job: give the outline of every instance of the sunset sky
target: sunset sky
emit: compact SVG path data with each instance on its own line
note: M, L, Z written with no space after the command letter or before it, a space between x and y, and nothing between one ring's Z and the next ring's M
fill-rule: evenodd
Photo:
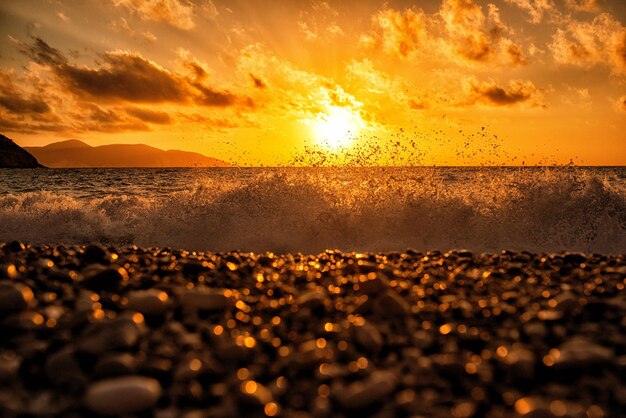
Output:
M568 163L610 165L626 165L626 2L622 0L453 0L433 1L303 0L88 0L24 0L0 2L0 131L25 147L76 138L95 146L110 143L143 143L161 148L194 151L244 165L291 164L306 150L342 155L383 164L503 164ZM319 154L307 153L313 164Z

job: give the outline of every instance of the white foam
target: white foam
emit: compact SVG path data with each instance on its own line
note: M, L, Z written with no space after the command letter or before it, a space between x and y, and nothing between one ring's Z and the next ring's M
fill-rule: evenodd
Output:
M0 241L21 240L33 243L83 244L96 242L113 245L167 246L218 251L237 249L246 251L317 252L327 248L361 251L403 250L410 247L418 250L464 248L476 251L495 251L509 249L547 252L568 250L608 253L626 253L626 191L621 183L589 170L562 169L450 171L451 179L440 171L423 169L392 170L380 169L342 170L322 169L300 170L266 170L244 178L233 177L229 180L208 178L183 191L160 197L117 196L83 199L47 192L34 192L0 197Z

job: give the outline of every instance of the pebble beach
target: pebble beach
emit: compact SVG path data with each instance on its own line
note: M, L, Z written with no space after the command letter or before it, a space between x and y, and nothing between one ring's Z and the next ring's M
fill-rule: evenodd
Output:
M468 251L434 252L345 253L330 250L317 255L190 252L165 248L30 245L16 241L0 245L0 416L9 418L111 416L170 418L179 417L456 417L617 417L626 415L626 265L624 257L573 253L537 254L523 252L473 253Z

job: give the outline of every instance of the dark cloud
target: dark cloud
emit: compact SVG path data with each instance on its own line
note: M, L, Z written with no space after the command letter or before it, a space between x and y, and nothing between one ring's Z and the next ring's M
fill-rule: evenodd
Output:
M265 89L267 86L265 82L260 78L252 74L249 74L250 77L253 82L254 86L259 89Z
M108 102L123 101L137 103L160 103L164 102L221 107L232 106L238 103L238 97L232 93L207 86L202 80L207 77L206 71L197 63L191 67L196 78L192 81L187 76L172 72L145 58L138 54L130 52L108 52L102 55L102 62L99 66L92 68L84 66L80 67L70 63L62 53L39 38L34 38L34 42L22 49L27 55L40 64L49 66L72 93L100 101ZM246 105L245 98L240 101Z
M414 100L413 99L409 101L409 107L414 110L424 110L428 108L427 104L423 102Z
M44 65L61 65L67 63L67 58L57 49L52 47L38 37L32 37L33 43L31 44L26 44L20 43L20 48L21 52L28 56L35 62Z
M0 106L13 113L20 114L33 114L31 113L40 114L50 112L50 106L45 102L36 98L26 99L10 95L5 95L4 93L0 95Z
M228 92L216 90L199 83L191 83L197 92L197 95L195 100L198 104L208 106L224 107L234 105L236 101L236 96Z
M513 81L506 87L499 86L493 81L481 83L474 80L469 83L470 97L471 95L470 103L480 102L496 106L510 106L522 103L528 103L536 106L540 105L541 100L541 92L536 88L532 82Z
M12 113L21 115L36 114L42 114L50 112L50 106L44 100L33 95L29 95L17 87L13 81L15 75L8 72L2 72L0 69L0 106Z
M113 133L135 131L147 131L151 128L143 121L133 117L128 117L127 112L124 112L119 109L103 108L92 103L81 104L82 110L81 115L76 115L72 130L76 132L88 132L92 131Z
M136 54L115 52L104 54L105 65L97 69L81 68L71 65L64 65L57 67L56 72L68 85L74 91L85 93L96 98L125 100L131 102L182 102L188 99L189 93L187 84L184 79L177 77L168 71Z
M155 124L160 124L165 125L173 123L173 120L169 114L165 112L149 110L140 108L133 107L126 109L126 113L145 122Z

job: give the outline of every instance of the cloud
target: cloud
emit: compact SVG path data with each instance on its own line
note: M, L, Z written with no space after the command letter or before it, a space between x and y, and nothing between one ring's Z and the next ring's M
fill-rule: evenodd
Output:
M100 55L96 64L79 66L67 55L37 37L26 43L13 40L17 48L31 60L17 76L14 70L0 70L0 129L9 132L25 133L52 132L74 133L103 132L115 133L151 130L151 125L195 124L206 129L212 123L217 128L231 128L237 126L236 122L245 118L245 112L250 111L255 105L251 98L209 84L212 73L205 65L190 54L179 53L176 70L172 71L135 53L127 51L111 51ZM196 115L211 112L203 118L184 116L188 114ZM167 106L167 112L163 111L163 106ZM252 91L260 90L247 87Z
M67 58L57 49L52 47L38 37L32 37L33 44L26 44L16 40L15 41L20 51L37 63L44 65L51 65L55 66L67 64Z
M613 72L617 74L626 74L626 28L608 13L604 13L594 18L591 22L575 21L569 22L565 28L559 28L553 36L549 47L557 64L570 65L589 68L595 65L605 64L610 66Z
M514 38L514 31L502 21L498 7L490 3L484 8L473 0L444 0L437 14L427 14L421 9L407 9L402 12L391 8L386 8L376 13L372 18L372 31L361 36L360 44L368 49L379 49L386 54L396 56L402 59L422 59L443 58L449 62L458 63L484 64L515 67L527 64L527 59L522 48Z
M624 113L626 113L626 95L620 97L616 103L616 108L620 111Z
M301 33L303 33L307 41L314 41L325 38L333 38L345 35L343 30L336 20L339 15L338 11L330 5L327 1L313 0L309 9L305 10L300 13L300 17L297 23Z
M64 12L61 11L56 14L59 19L65 23L67 23L71 20L70 19Z
M555 11L555 6L552 0L505 0L506 3L512 4L528 12L530 18L530 22L536 24L540 23L545 15L551 12ZM579 3L587 2L590 0L583 0ZM595 0L591 0L592 2Z
M566 5L571 9L581 12L594 12L600 9L596 0L566 0Z
M468 104L476 103L478 102L494 106L512 106L517 104L526 103L535 106L542 106L542 94L531 81L521 81L517 80L511 81L507 87L500 86L493 80L484 82L480 82L474 79L469 79L466 85L469 95Z
M33 94L28 94L17 87L13 81L15 73L0 71L0 106L7 111L16 115L39 115L49 113L51 109L47 102Z
M149 31L139 32L132 28L128 22L126 18L122 17L117 21L113 21L109 26L113 31L118 32L123 31L132 38L140 39L148 43L152 43L156 42L158 38L153 33Z
M139 131L147 131L151 129L141 118L129 117L122 110L115 108L110 108L106 109L92 103L79 105L83 111L80 115L75 115L71 128L74 132L92 132L92 131L113 133Z
M492 4L488 4L486 16L483 8L472 0L444 0L439 13L444 22L449 37L444 40L453 51L469 62L491 64L518 66L526 64L526 59L521 48L510 36L513 32L511 28L502 22L498 8Z
M174 122L171 116L167 112L157 111L141 108L134 107L126 108L126 113L129 115L148 123L164 125L172 124Z
M256 88L263 89L267 88L267 86L265 82L260 78L252 74L249 74L250 77L255 87Z
M125 51L113 51L104 53L101 57L101 62L97 67L77 66L68 62L67 58L58 50L50 46L44 41L35 37L33 43L22 47L23 51L37 63L50 67L62 82L75 94L100 101L122 101L138 103L159 103L166 102L183 104L196 104L204 106L224 107L238 104L249 105L248 98L240 98L230 92L206 85L203 80L207 73L198 62L187 59L186 63L192 65L195 75L192 79L183 74L172 72L136 53Z
M83 93L93 97L102 99L123 100L131 102L184 102L189 94L186 83L180 78L155 63L145 59L139 55L124 51L106 52L103 57L104 64L97 68L79 67L67 64L57 68L56 72L73 91Z
M141 19L162 22L183 30L188 30L193 29L195 25L193 20L194 12L194 4L185 0L113 0L114 5L123 7L138 15Z
M384 52L391 55L395 55L401 58L406 58L421 47L426 37L426 18L424 12L420 10L407 9L403 12L392 9L386 9L379 12L373 16L372 21L374 29L372 33L362 36L360 42L364 45L370 47L381 47Z

